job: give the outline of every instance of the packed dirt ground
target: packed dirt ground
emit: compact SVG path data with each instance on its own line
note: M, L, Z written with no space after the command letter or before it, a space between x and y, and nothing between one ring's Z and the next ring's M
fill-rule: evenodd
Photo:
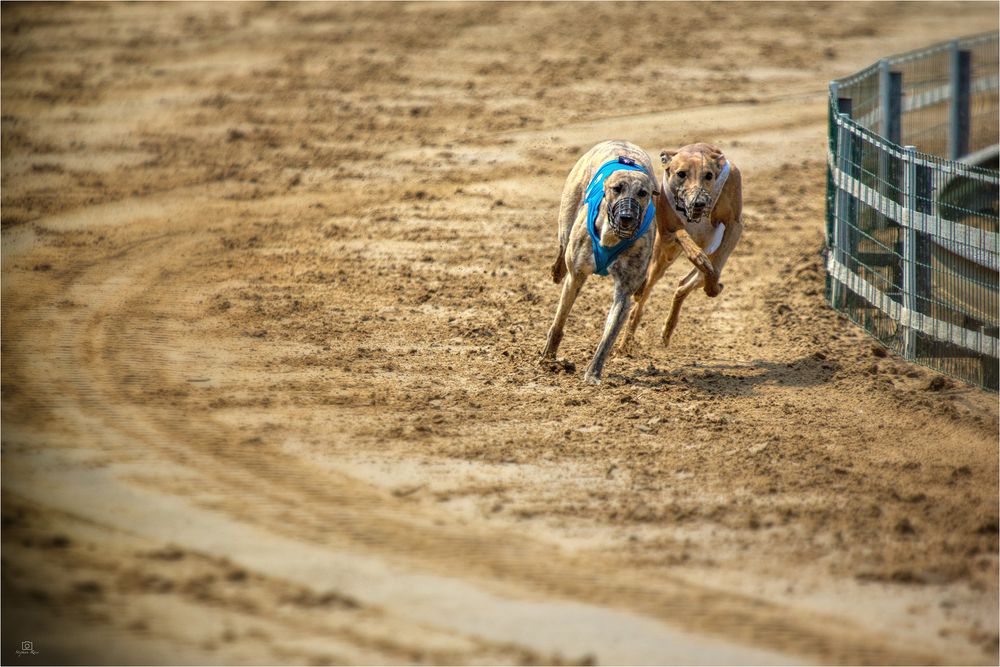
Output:
M826 83L892 53L996 27L998 4L189 4L2 5L3 662L48 663L998 663L998 398L888 355L823 303ZM691 296L669 350L657 341L672 286L690 267L681 259L653 294L631 358L612 357L600 388L581 381L610 303L610 281L592 278L576 304L560 354L576 365L556 374L536 364L559 292L549 279L561 182L580 153L607 137L634 140L652 153L702 139L719 144L744 173L746 233L724 273L721 297Z

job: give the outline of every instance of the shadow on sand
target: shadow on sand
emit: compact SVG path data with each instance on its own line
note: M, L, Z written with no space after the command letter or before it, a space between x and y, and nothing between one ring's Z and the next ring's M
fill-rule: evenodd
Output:
M609 375L625 383L657 388L683 386L713 395L736 396L751 396L757 386L768 385L799 387L809 387L827 383L841 367L837 362L812 354L787 362L758 360L744 362L729 360L710 360L661 370L650 363L646 368L627 375L615 374Z

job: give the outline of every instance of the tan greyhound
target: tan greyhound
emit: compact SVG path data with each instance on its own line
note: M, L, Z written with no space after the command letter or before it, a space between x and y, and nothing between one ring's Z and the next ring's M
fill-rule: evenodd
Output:
M618 347L619 352L628 354L634 346L634 336L647 300L654 286L671 264L683 253L696 266L680 283L673 296L670 313L664 324L661 336L662 344L668 345L678 320L681 307L688 294L702 284L708 297L716 297L724 287L719 281L724 266L742 234L742 182L740 170L717 147L704 143L695 143L674 151L665 150L660 153L664 174L656 204L657 235L645 280L637 291L623 338Z

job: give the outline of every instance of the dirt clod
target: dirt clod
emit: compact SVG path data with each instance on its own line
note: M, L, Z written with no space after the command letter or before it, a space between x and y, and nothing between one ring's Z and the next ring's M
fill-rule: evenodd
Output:
M935 375L928 383L925 388L928 391L933 391L935 392L953 388L954 384L951 380L939 375Z

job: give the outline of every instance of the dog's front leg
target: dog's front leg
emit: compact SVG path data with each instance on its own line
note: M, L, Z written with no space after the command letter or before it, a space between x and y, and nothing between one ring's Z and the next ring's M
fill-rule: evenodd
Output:
M681 219L674 213L665 194L661 194L657 204L657 223L658 233L656 243L672 242L678 245L685 256L697 269L707 276L714 274L717 270L708 256L690 235ZM666 185L662 192L666 193Z
M626 287L620 279L616 278L614 299L608 314L603 335L592 360L585 373L585 380L591 384L600 384L603 368L611 349L623 326L628 314L628 302L631 290Z
M646 303L654 286L660 279L666 270L674 261L680 252L676 244L657 236L654 247L653 256L641 287L633 294L635 301L631 308L623 336L618 345L617 350L619 354L631 354L634 344L634 337Z
M547 341L541 357L540 361L554 360L559 346L563 337L564 329L567 319L579 292L587 278L587 274L573 272L565 278L559 302L553 323L548 333Z
M742 235L742 218L727 224L719 247L710 254L711 261L715 268L714 272L705 274L704 291L710 297L718 296L722 292L723 286L719 281L723 269L731 253Z
M675 238L676 242L681 248L688 260L709 280L713 277L717 280L719 268L715 266L710 258L696 242L691 237L685 229L681 228L675 232Z

